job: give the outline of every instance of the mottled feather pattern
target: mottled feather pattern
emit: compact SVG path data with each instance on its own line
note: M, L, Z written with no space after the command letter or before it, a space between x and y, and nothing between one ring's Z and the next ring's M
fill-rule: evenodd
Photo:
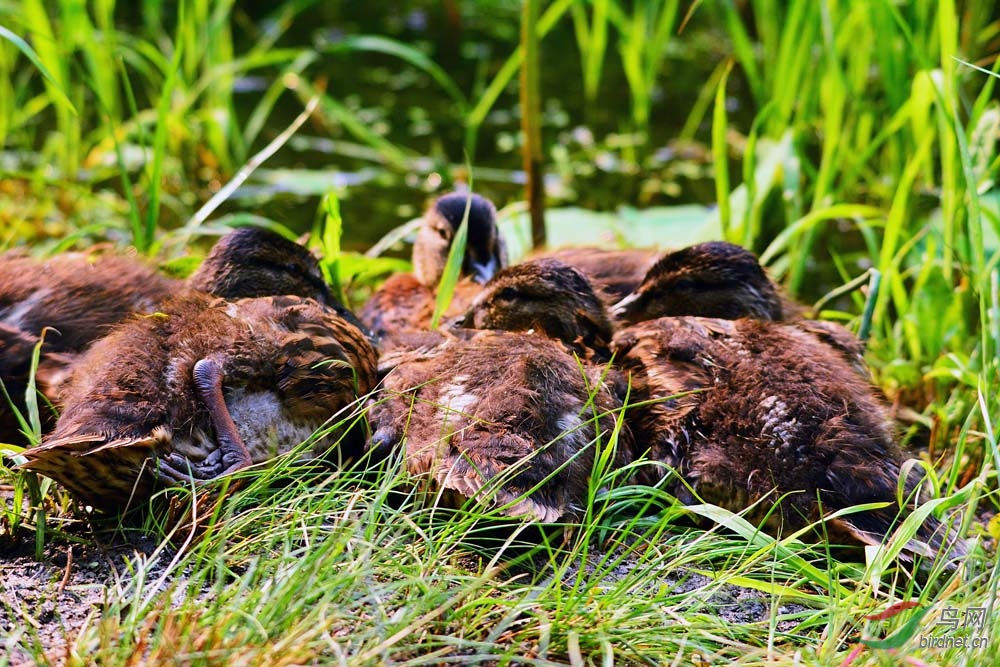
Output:
M601 441L607 446L616 412L621 406L608 388L583 375L577 362L556 342L532 335L484 330L467 339L450 339L431 356L398 363L384 380L385 396L371 408L370 418L376 442L392 446L405 440L407 467L413 475L424 476L468 499L486 487L494 503L507 503L540 484L532 496L506 511L511 515L525 514L543 522L576 516L593 466L596 438L590 409L585 407L589 384L594 383ZM628 431L624 429L618 447L621 462L627 461Z
M826 344L807 326L762 322L749 319L731 320L680 317L662 318L632 326L616 335L613 346L621 362L632 371L637 394L644 399L664 398L696 384L698 391L684 398L635 408L630 414L639 450L648 450L650 458L672 464L703 499L739 512L765 496L774 500L789 492L772 522L784 523L784 529L795 529L838 509L866 502L889 502L889 507L833 521L837 527L865 543L878 543L887 535L900 509L894 500L902 457L897 447L886 407L880 402L869 383L846 360L841 349ZM931 518L920 531L927 543L939 545L942 532ZM638 480L652 485L664 476L662 467L652 465L637 474ZM675 480L670 487L681 498L688 496L681 483ZM912 491L919 480L914 476L906 481ZM916 541L911 550L926 552Z
M66 407L53 434L38 447L25 452L29 468L42 471L68 486L77 496L94 505L107 506L122 501L124 485L131 489L137 482L144 496L153 488L153 478L139 472L156 465L150 458L177 451L194 463L206 459L216 448L206 410L193 388L192 370L199 359L217 358L223 371L227 400L260 400L261 393L273 395L278 414L261 414L259 418L287 422L290 426L273 428L252 423L237 424L244 439L260 438L262 433L286 434L287 442L247 442L256 462L292 448L337 411L357 401L375 385L375 352L361 331L312 299L286 296L246 299L230 302L196 292L163 303L162 314L138 317L119 326L81 358L66 396ZM362 444L354 439L353 447L359 451Z

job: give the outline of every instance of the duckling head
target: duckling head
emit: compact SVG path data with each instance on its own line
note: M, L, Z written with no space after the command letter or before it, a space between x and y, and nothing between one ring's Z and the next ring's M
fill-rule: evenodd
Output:
M559 340L578 352L605 351L612 334L612 328L603 304L589 281L580 270L559 260L551 258L540 258L509 267L497 273L474 302L458 326L480 329L497 329L511 331L534 331Z
M697 316L730 319L749 317L765 320L780 320L783 316L781 300L775 286L766 274L753 253L734 244L716 241L694 245L665 255L653 265L638 288L612 307L612 313L615 318L627 324L668 316Z
M434 289L442 276L451 245L468 208L467 239L462 267L462 275L471 276L476 283L485 284L499 270L507 265L506 245L497 228L495 207L487 198L471 193L458 192L445 195L437 199L425 214L413 248L414 272L419 282Z
M191 277L189 283L192 288L231 300L240 298L285 295L309 297L326 304L332 304L333 300L316 258L304 247L269 230L255 227L238 228L224 236L213 248L197 271Z

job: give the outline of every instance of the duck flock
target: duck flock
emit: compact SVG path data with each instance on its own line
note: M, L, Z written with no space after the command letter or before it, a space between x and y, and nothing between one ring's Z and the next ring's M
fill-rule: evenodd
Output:
M476 194L452 193L436 200L425 215L413 248L414 273L393 275L355 316L332 297L314 256L301 246L262 228L243 228L224 236L188 281L167 279L136 260L105 253L69 253L41 261L13 251L0 256L0 374L8 400L0 400L0 442L25 444L22 419L30 380L55 411L42 407L43 441L23 451L23 467L53 478L84 503L105 511L122 511L168 486L209 480L273 458L309 441L311 452L343 464L401 456L408 471L436 489L444 503L480 503L508 515L544 523L574 521L585 512L593 475L602 466L618 484L657 485L688 505L706 501L759 518L767 530L780 533L822 523L821 533L841 544L881 545L917 503L921 477L905 467L886 406L870 383L859 340L837 324L805 318L803 309L782 296L749 250L715 241L668 252L571 248L540 253L509 267L493 204ZM945 525L929 516L904 549L912 555L961 557L966 549ZM440 327L431 329L437 293L451 246L464 220L467 233L461 276Z

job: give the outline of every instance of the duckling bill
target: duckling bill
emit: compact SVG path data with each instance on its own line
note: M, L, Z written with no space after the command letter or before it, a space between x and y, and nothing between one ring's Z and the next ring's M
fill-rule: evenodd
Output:
M287 296L240 299L232 302L193 292L166 302L157 314L132 319L92 346L79 361L66 393L65 406L53 433L39 446L25 451L26 467L55 479L82 501L98 508L115 510L146 498L157 488L211 478L272 458L304 441L329 420L346 423L316 443L316 453L337 442L344 457L361 453L364 435L353 411L375 384L375 351L359 329L330 309L308 298Z

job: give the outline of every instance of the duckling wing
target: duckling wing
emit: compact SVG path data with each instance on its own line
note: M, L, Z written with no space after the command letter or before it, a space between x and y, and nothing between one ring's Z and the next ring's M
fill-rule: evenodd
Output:
M278 313L278 317L286 332L280 339L278 356L283 365L277 377L279 388L294 404L295 412L309 412L311 408L322 411L328 416L331 407L337 410L373 390L376 380L376 351L362 331L356 326L332 310L308 298L294 297L273 297L265 299Z
M158 428L145 435L119 437L106 433L77 433L47 438L41 445L21 452L28 460L19 467L43 474L57 481L85 503L107 509L120 508L134 498L146 498L152 490L153 476L143 473L156 465L151 461L157 452L169 446L171 435L166 428Z
M794 321L794 326L815 336L818 340L836 351L862 378L867 379L871 376L864 358L864 344L848 330L841 325L831 322L819 320L803 320Z
M135 447L153 452L158 446L170 443L170 432L165 428L157 428L147 435L138 435L130 437L117 437L113 434L105 433L84 433L48 438L41 444L23 451L22 455L29 460L20 467L42 472L47 463L66 457L83 457L110 450L131 447Z
M715 336L728 334L733 324L727 320L703 320L699 318L662 318L630 326L616 334L612 343L612 349L618 362L630 375L639 400L653 402L649 407L657 425L647 425L654 431L671 431L682 423L702 400L698 392L708 391L713 385L713 369L714 363L711 347Z

